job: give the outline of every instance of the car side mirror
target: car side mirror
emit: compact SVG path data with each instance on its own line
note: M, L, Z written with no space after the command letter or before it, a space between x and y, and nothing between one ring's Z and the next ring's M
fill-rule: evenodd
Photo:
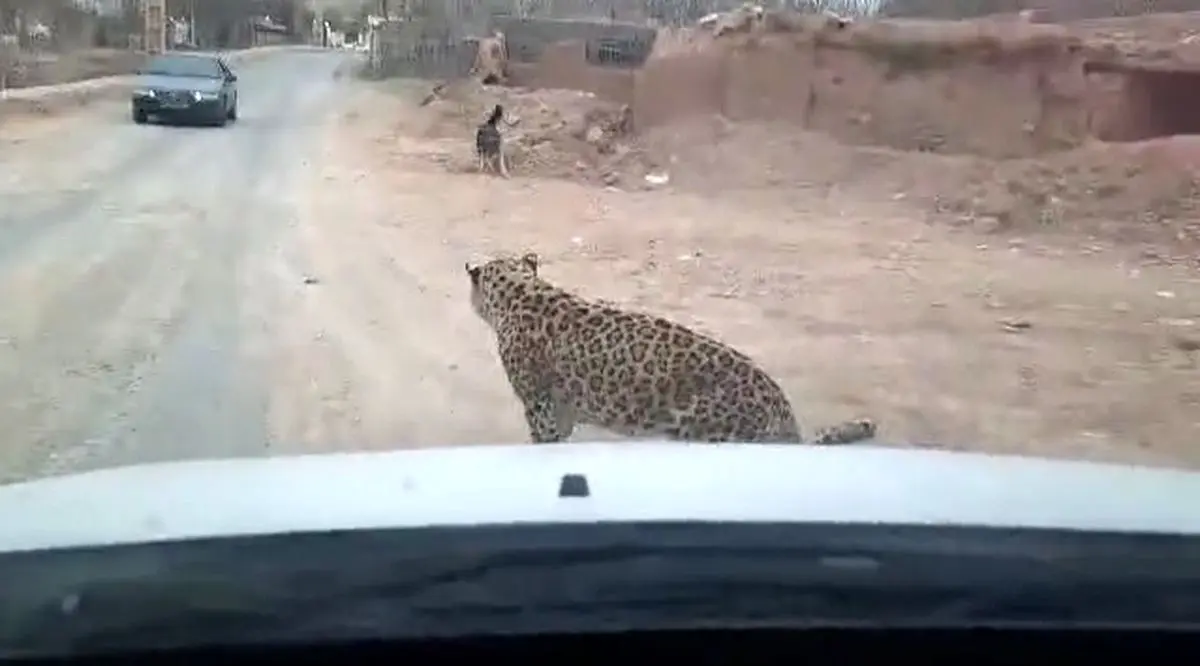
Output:
M239 79L238 78L235 74L230 73L227 77L228 82L235 82Z

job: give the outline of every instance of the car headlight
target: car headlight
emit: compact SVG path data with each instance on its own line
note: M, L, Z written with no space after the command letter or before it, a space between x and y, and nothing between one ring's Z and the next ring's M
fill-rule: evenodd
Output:
M195 91L192 94L193 99L197 102L204 101L210 101L218 99L218 95L214 93Z
M134 96L143 97L154 98L156 95L155 91L151 89L138 89L133 92Z

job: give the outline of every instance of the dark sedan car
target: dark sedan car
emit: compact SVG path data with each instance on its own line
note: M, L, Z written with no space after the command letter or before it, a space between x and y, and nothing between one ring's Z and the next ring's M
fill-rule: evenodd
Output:
M154 56L138 73L132 100L132 117L135 123L142 124L153 118L163 121L197 122L222 126L237 119L237 78L221 58L213 54L183 53L171 53Z

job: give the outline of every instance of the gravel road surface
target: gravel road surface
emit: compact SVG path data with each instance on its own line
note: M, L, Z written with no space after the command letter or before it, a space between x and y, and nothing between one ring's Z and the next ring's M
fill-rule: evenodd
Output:
M310 51L273 54L236 66L240 79L240 121L225 128L137 126L129 120L128 103L105 102L62 117L8 119L0 131L0 369L0 481L113 465L210 456L262 455L268 448L264 380L255 361L272 341L267 299L254 297L259 259L278 245L302 202L295 195L327 119L336 109L348 62L343 54Z

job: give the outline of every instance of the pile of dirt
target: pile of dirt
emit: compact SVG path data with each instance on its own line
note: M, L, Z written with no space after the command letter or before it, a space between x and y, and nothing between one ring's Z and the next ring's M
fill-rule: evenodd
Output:
M534 90L481 85L473 81L462 81L440 87L423 102L430 116L422 131L426 138L469 138L495 104L504 105L507 124L502 126L510 168L514 173L530 177L563 178L607 185L619 185L646 173L648 169L634 134L632 112L629 106L603 100L591 93L569 90ZM445 165L453 172L474 170L474 157L464 151L462 155L456 155Z
M639 138L648 162L664 165L663 172L674 189L732 196L742 192L757 194L769 191L787 193L811 189L889 193L908 192L929 181L943 182L954 174L954 165L963 160L864 146L848 146L824 133L799 131L791 124L779 122L736 122L722 116L694 117L649 129Z
M1184 256L1200 257L1200 137L1180 136L1135 143L1113 144L1095 143L1080 149L1038 159L1027 159L996 162L978 161L962 175L962 188L937 196L938 209L961 215L987 230L1006 231L1048 230L1086 236L1122 244L1148 246Z
M908 203L925 211L929 219L998 234L1051 236L1136 248L1145 255L1194 261L1200 254L1200 137L1174 137L1135 143L1091 143L1080 149L1038 158L996 160L972 156L950 156L865 146L847 146L820 132L799 132L785 123L736 123L720 117L708 117L651 129L639 139L647 161L666 165L671 187L715 195L790 196L815 189L832 198L843 197Z

